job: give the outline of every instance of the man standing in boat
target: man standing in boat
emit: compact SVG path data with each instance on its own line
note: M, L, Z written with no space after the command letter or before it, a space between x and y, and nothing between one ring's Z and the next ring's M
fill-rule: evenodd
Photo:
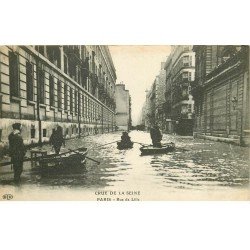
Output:
M154 125L150 130L150 134L152 141L153 146L156 147L162 147L161 143L162 137L162 135L158 126L156 125Z
M15 184L19 184L20 182L20 177L22 173L23 169L23 162L26 151L21 134L21 125L20 123L16 123L12 125L13 130L11 134L8 136L9 144L9 154L11 158L11 163L13 164L14 174L14 180Z
M51 136L50 139L50 143L53 147L55 151L56 154L59 154L60 152L61 146L64 144L65 147L65 141L63 137L63 133L62 128L61 126L58 126L56 130L53 131Z

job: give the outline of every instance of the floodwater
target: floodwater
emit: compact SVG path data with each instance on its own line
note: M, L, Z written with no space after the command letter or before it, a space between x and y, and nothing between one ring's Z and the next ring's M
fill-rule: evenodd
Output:
M99 166L91 160L87 161L86 166L73 171L46 174L35 171L30 167L30 163L25 163L24 173L22 175L22 182L20 187L14 187L10 180L13 175L10 171L9 167L0 168L0 189L9 190L18 194L23 199L29 199L29 194L34 199L49 199L50 195L54 199L79 199L96 200L99 196L95 194L97 190L105 191L106 190L121 190L135 192L140 192L145 200L186 199L192 199L192 196L206 199L235 199L238 194L239 199L248 199L249 189L249 148L245 148L224 143L178 136L168 135L163 135L163 142L174 142L176 146L176 151L163 155L141 156L139 149L141 145L134 142L134 148L127 150L118 150L115 142L102 147L99 146L107 143L116 141L120 139L121 133L116 132L108 134L90 136L80 139L75 139L67 141L65 150L69 148L73 149L84 146L89 148L88 156L101 162ZM149 133L140 131L133 131L129 134L132 141L147 144L151 144ZM50 145L45 145L44 148L51 150ZM196 196L193 194L200 194Z

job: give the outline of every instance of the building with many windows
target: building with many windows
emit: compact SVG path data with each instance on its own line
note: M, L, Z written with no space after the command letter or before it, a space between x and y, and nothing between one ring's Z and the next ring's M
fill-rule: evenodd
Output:
M164 112L165 104L165 85L166 73L164 68L165 62L161 62L161 68L158 75L156 76L154 81L149 90L146 90L146 99L141 111L140 123L139 125L144 128L148 130L154 125L158 125L160 129L164 131L165 129L165 110Z
M15 122L20 122L23 128L22 135L26 144L39 143L48 141L53 129L58 125L62 127L65 138L70 138L83 135L113 131L115 128L115 92L116 74L114 65L109 50L108 46L0 46L0 138L3 143L8 142L8 135L12 130L11 125Z
M129 131L131 127L132 123L131 116L131 98L129 94L129 90L126 90L125 88L125 84L121 83L122 84L118 84L114 87L116 87L115 95L116 99L116 125L118 130L124 130Z
M144 116L146 116L142 119L145 121L145 129L148 130L153 126L155 125L156 119L156 81L154 81L149 90L146 90L146 99L144 112Z
M194 103L194 101L191 93L192 83L195 77L195 54L192 50L192 46L179 45L177 46L172 46L171 53L167 60L165 65L166 75L166 94L165 92L166 102L164 108L166 115L166 128L167 132L175 132L182 135L192 134L193 130Z
M161 68L159 74L156 76L155 81L155 119L157 124L161 130L165 130L165 114L164 110L165 96L166 76L166 72L164 69L165 62L162 62L161 64Z

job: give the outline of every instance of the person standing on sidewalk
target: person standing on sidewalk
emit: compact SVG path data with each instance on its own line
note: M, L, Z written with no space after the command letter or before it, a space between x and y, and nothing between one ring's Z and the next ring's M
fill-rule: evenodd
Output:
M21 125L20 123L16 123L12 125L13 130L9 136L8 135L9 145L9 154L11 158L11 161L13 165L14 175L14 180L15 184L19 184L20 183L20 179L23 169L23 162L26 151L21 134Z

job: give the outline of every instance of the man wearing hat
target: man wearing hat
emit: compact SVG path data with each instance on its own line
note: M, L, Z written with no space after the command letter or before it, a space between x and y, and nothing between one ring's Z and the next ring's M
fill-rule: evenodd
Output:
M162 137L162 135L159 128L157 124L153 124L155 125L150 129L150 134L152 141L153 147L162 147L161 143Z
M14 182L17 184L21 183L20 182L20 177L22 173L23 169L23 162L26 151L21 134L21 125L20 123L16 123L12 125L13 130L11 134L10 134L8 138L9 142L9 154L11 158L11 161L13 165L14 173Z

